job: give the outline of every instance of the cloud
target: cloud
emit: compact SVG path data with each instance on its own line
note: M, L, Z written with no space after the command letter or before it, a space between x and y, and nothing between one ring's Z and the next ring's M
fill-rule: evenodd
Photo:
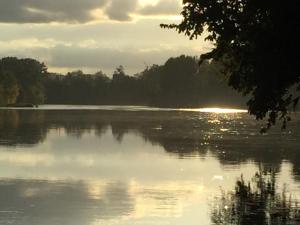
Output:
M19 39L7 41L1 41L0 39L0 50L2 51L7 50L7 51L23 49L40 48L52 48L59 44L65 44L65 45L67 44L50 38L41 40L37 38L22 38L24 39Z
M0 0L0 22L5 23L37 23L60 22L87 22L93 19L91 14L91 10L104 7L108 0L45 0L20 0L16 1L8 0Z
M181 5L179 1L177 0L160 0L160 1L153 5L148 5L142 8L137 12L142 15L177 15L179 14L181 9Z
M62 71L82 69L88 72L94 72L101 70L109 74L113 72L118 65L123 65L128 73L131 74L142 71L145 67L154 64L162 64L170 57L171 57L183 54L192 55L198 55L198 53L192 49L188 49L184 46L159 46L156 48L140 48L136 47L119 49L118 48L102 47L96 47L92 48L88 46L82 47L81 43L70 45L59 44L54 47L42 47L42 43L47 41L46 40L41 42L40 46L36 45L30 49L26 48L22 49L11 49L1 50L0 57L15 56L23 58L36 58L40 61L44 61L51 71Z
M72 68L76 69L85 68L89 68L95 71L100 69L109 73L111 73L118 65L123 65L128 73L130 74L142 71L146 65L158 64L162 64L170 57L182 54L197 55L196 51L187 50L180 46L176 47L161 46L157 48L150 49L136 48L136 47L120 49L105 47L91 48L76 46L61 46L59 45L47 52L50 54L49 66L57 68Z
M106 13L110 19L115 20L122 21L126 21L131 20L130 13L135 11L138 1L136 0L111 0L108 6L105 10Z
M132 19L131 14L140 15L172 15L177 14L180 10L180 5L179 0L161 0L154 4L147 4L145 5L141 4L141 0L0 0L0 23L48 23L52 22L75 23L85 23L97 20L99 12L103 12L105 17L111 20L124 21L128 21Z
M1 35L0 40L0 57L13 56L34 58L40 61L44 61L49 67L51 71L60 71L64 72L72 70L81 69L87 72L94 72L100 69L109 74L118 66L121 64L125 67L126 71L130 74L143 70L145 65L161 64L170 57L182 54L197 55L208 51L209 44L200 39L190 41L185 35L179 35L174 31L167 31L160 28L158 19L143 19L138 20L134 23L109 23L69 24L0 24Z

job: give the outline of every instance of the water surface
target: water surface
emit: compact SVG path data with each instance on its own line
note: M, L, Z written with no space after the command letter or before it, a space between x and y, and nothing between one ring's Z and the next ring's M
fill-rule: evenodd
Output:
M251 180L257 171L272 171L276 184L276 190L279 194L285 191L291 199L299 199L300 191L300 146L299 142L300 130L300 116L296 113L286 131L282 132L279 128L275 128L265 135L259 134L260 124L243 112L214 113L201 110L187 109L162 109L143 107L88 107L47 106L37 109L0 109L0 224L31 225L83 225L114 224L155 224L159 225L214 224L215 210L221 204L220 200L225 192L234 191L236 182L242 175L245 180Z

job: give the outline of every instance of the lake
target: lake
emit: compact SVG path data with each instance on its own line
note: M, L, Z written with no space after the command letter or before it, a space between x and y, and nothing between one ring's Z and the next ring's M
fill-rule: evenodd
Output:
M282 220L289 222L284 224L299 224L300 215L297 203L300 196L300 114L295 113L286 131L281 131L279 125L263 136L259 131L262 124L243 111L195 109L166 109L131 106L43 106L37 109L0 109L0 224L27 225L128 225L136 224L147 225L193 225L228 224L229 219L234 224L282 224Z

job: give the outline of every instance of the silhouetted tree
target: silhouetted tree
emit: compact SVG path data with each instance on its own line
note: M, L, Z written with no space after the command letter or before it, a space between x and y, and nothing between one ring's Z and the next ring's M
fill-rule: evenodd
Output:
M133 76L126 75L125 71L123 66L118 66L120 67L117 67L113 74L113 76L110 87L111 92L112 102L115 104L139 104L140 102L140 96L137 90L139 89L138 87L137 78Z
M169 104L174 106L178 105L179 106L184 104L188 106L190 102L195 104L195 99L194 99L197 95L196 83L197 73L197 66L195 58L185 56L181 56L176 58L171 58L167 61L163 67L161 79L161 86L162 94L165 98L165 104Z
M44 102L44 93L42 85L42 80L43 76L47 73L47 69L45 65L33 59L20 59L12 57L0 59L0 83L4 83L1 85L6 97L5 104L16 103L25 103L40 104Z
M199 70L197 64L198 59L194 57L181 55L181 56L168 59L164 65L154 65L133 76L127 75L122 66L117 67L111 78L100 71L94 74L86 74L80 70L67 73L66 75L51 73L47 73L45 65L32 59L5 58L1 60L0 67L0 104L4 105L18 103L25 103L40 104L44 102L48 104L85 104L96 105L100 104L139 105L147 105L167 107L187 107L224 106L241 106L243 101L225 85L222 78L215 70L216 64L208 62Z
M16 104L17 98L19 94L19 87L17 81L15 77L11 72L7 71L0 71L0 105Z
M161 95L162 89L160 80L162 75L162 66L156 65L152 65L154 66L148 67L138 75L138 79L140 84L139 87L141 88L141 92L140 93L142 97L148 105L155 105L160 102L160 101L163 96Z
M235 89L245 95L249 95L248 107L250 114L255 115L257 119L262 119L267 116L269 117L267 129L274 124L278 118L283 119L283 128L289 119L288 112L291 107L296 106L299 100L300 78L300 68L298 64L298 54L300 50L300 23L299 4L295 1L290 1L286 2L278 1L240 0L183 0L184 5L182 13L183 19L180 24L162 25L161 27L175 29L180 33L184 33L192 39L197 37L202 34L206 35L206 40L214 42L214 48L209 52L201 56L200 62L207 59L212 59L216 61L221 62L224 67L223 72L228 78L228 84ZM290 91L295 85L298 91Z

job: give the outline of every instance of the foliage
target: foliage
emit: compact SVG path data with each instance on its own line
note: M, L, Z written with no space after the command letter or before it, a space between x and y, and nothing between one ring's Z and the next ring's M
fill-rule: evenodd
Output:
M216 106L239 107L243 107L245 100L236 94L225 85L221 78L215 70L216 64L207 61L203 63L203 67L199 70L197 64L198 58L182 55L178 57L168 59L164 65L154 65L133 76L126 74L125 69L121 66L117 67L111 78L101 71L94 74L86 74L81 71L76 71L70 72L65 75L48 73L45 65L33 59L4 58L0 60L0 105L23 104L23 103L38 104L46 103L49 104L85 104L98 105L102 104L127 105L146 105L166 107L211 107Z
M245 0L183 0L184 5L182 13L183 19L179 24L160 25L165 28L176 29L179 33L183 33L193 39L201 35L206 35L206 39L214 43L214 48L209 52L201 56L200 63L207 59L211 59L220 62L224 65L224 69L223 73L228 77L228 84L235 89L244 95L250 95L248 103L249 113L255 115L257 119L262 119L267 116L269 117L267 128L274 124L278 118L283 120L283 128L289 119L289 110L296 106L299 100L300 80L300 68L298 64L298 54L300 50L300 22L299 5L297 1L287 1L289 2L275 1ZM298 90L292 90L294 88Z
M147 105L169 107L196 106L215 106L217 105L241 107L245 103L243 99L233 93L229 88L224 85L210 68L214 66L207 62L205 70L199 71L197 65L197 58L182 55L178 57L168 59L164 65L155 65L148 67L140 73L133 76L127 75L124 68L121 66L117 67L111 78L100 72L93 74L85 74L81 71L72 72L65 75L49 74L43 81L47 98L45 103L54 104L92 104ZM209 72L211 76L208 76Z
M297 201L288 196L286 190L283 190L282 194L276 193L276 179L274 171L259 171L253 178L251 183L246 183L243 177L236 182L235 191L226 195L224 192L217 205L213 208L211 217L213 224L224 225L246 225L250 224L257 225L264 225L271 224L273 225L298 224L300 219L300 210Z
M42 79L45 74L47 70L44 64L37 61L33 59L20 59L12 57L0 59L0 105L6 105L10 104L23 103L40 104L44 102L44 94L42 84Z
M19 94L19 87L16 79L13 74L7 71L1 71L0 74L0 105L14 104L16 101Z

